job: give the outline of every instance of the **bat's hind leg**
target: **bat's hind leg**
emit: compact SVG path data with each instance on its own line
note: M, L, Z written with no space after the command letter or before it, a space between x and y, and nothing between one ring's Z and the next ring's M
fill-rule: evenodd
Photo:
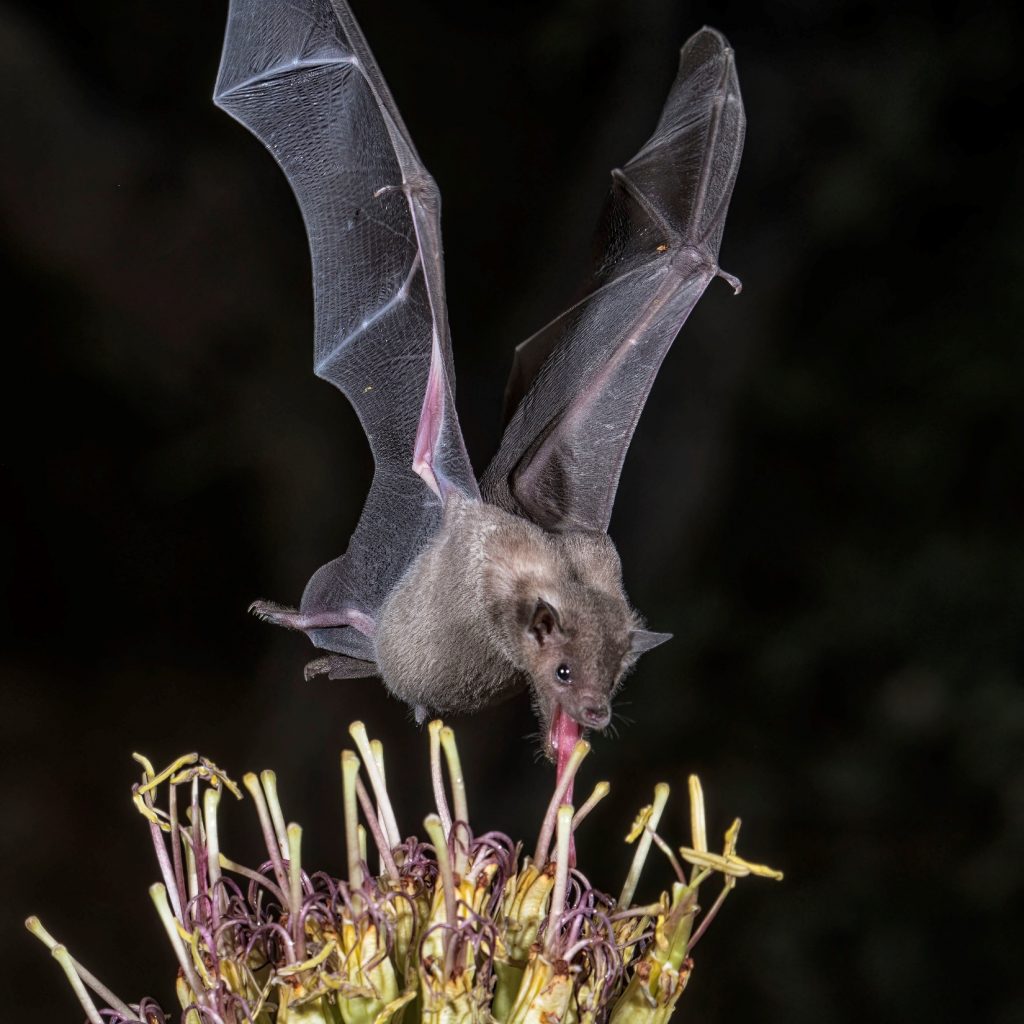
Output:
M332 611L306 613L269 601L254 601L247 610L262 620L290 629L307 632L313 630L340 627L350 627L367 637L372 639L376 631L376 623L373 617L356 609L349 608Z

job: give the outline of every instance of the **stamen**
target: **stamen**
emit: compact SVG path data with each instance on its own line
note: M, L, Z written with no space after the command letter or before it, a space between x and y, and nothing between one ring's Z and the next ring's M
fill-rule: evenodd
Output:
M444 834L440 819L435 815L428 815L424 821L424 827L434 847L438 865L440 882L444 897L446 921L449 925L454 925L456 921L456 896L452 869L447 840Z
M313 969L328 959L331 954L340 950L337 944L333 939L326 942L316 955L306 960L277 969L276 974L285 977Z
M185 902L183 889L179 892L176 876L165 846L160 825L150 822L151 837L160 872L170 893L175 914L179 919L183 919ZM176 838L172 841L177 842Z
M189 987L200 1002L204 1002L205 989L201 982L179 932L177 922L171 912L165 885L156 883L149 888L149 893L167 934L169 940Z
M216 929L219 917L226 907L226 896L219 884L221 876L219 858L219 841L217 812L222 790L218 788L209 788L204 794L204 815L206 838L207 869L213 910L213 925Z
M131 1020L135 1018L134 1012L110 990L68 953L68 957L81 981L112 1008L127 1019ZM26 929L43 943L52 952L59 944L44 927L38 917L30 916L25 922Z
M397 866L391 852L388 848L386 838L383 833L381 825L369 795L361 780L356 776L356 793L378 850L383 867L381 874L385 872L393 879L398 879L399 875Z
M654 800L643 831L639 839L632 863L617 903L618 907L627 907L631 903L650 849L652 832L657 829L670 792L670 787L664 783L659 783L655 788Z
M716 916L729 893L735 885L735 879L731 879L727 876L722 889L712 905L702 918L701 922L695 930L687 946L687 955L689 955Z
M299 960L305 959L305 939L302 915L303 900L301 866L301 851L302 829L298 824L292 823L287 826L289 887L290 921L292 934L295 945L295 954Z
M693 849L702 852L708 851L704 799L703 792L699 777L695 774L691 774L688 779L692 842Z
M265 770L260 773L260 778L266 798L275 834L277 838L282 857L287 857L289 849L287 831L285 820L279 799L276 773L271 770Z
M463 773L453 730L449 727L443 727L440 733L440 741L446 758L453 798L454 808L454 819L468 824L469 820L467 796Z
M686 880L685 871L669 845L655 832L651 831L651 837L654 843L669 861L680 883L686 884Z
M156 810L151 804L147 803L146 798L136 790L133 793L132 800L137 809L151 824L155 825L163 831L169 831L170 828L165 819L167 815Z
M222 786L229 790L238 800L242 800L243 796L241 791L236 783L222 770L215 764L205 757L201 757L200 761L208 776L210 784L216 788Z
M52 950L52 954L61 966L65 973L91 1024L103 1024L103 1020L77 972L73 962L65 947L57 944Z
M578 829L581 822L585 819L598 803L606 797L610 791L610 784L606 781L600 781L595 786L591 794L575 814L572 824L572 828L574 832Z
M446 839L451 832L452 820L446 797L441 766L441 749L440 734L444 727L442 719L435 719L429 723L428 728L430 751L431 776L433 791L438 813Z
M559 923L564 912L569 868L569 850L572 831L573 809L571 804L561 804L557 811L557 827L555 861L556 870L545 936L545 952L549 957L553 957L559 935Z
M183 755L175 760L172 764L158 773L154 773L151 763L141 755L134 753L133 758L143 766L148 780L139 786L139 792L144 794L155 789L164 781L172 777L183 767L195 764L199 761L199 755L195 753Z
M764 865L752 863L737 855L728 856L709 852L701 852L682 846L680 852L684 860L695 866L721 872L727 876L742 877L753 875L779 880L783 879L783 873Z
M370 746L381 775L382 780L386 786L386 777L384 761L384 749L382 741L373 738L370 742Z
M151 838L161 875L170 892L175 912L179 919L183 919L186 896L183 874L180 865L180 853L176 846L176 839L172 838L172 850L175 854L175 865L170 861L162 834L169 831L173 838L175 834L176 823L167 823L168 815L158 812L153 804L151 792L142 792L140 786L136 784L133 788L133 802L149 823ZM144 785L149 785L156 776L151 762L142 755L134 754L133 756L144 768ZM175 789L171 787L171 809L174 809L173 798Z
M384 750L382 742L378 739L374 739L369 743L384 786L385 792L387 792L387 782L384 763ZM379 873L384 875L386 868L384 857L384 851L387 845L377 842L379 854ZM378 808L376 814L378 829L374 831L375 843L378 830L382 835L386 830L382 811Z
M197 926L188 936L192 957L192 961L200 975L204 986L208 990L215 988L215 982L204 961L204 956L200 946L201 932Z
M238 874L263 887L277 900L282 907L286 905L288 901L285 893L264 875L252 869L233 861L221 853L219 859L219 866L224 869Z
M175 884L170 890L172 898L177 897L176 904L178 912L177 916L183 920L183 911L188 902L186 884L182 855L182 841L179 830L177 798L177 787L172 784L168 787L168 816L170 828L170 845ZM146 799L152 799L148 794Z
M253 798L263 835L269 858L272 862L274 871L278 884L282 891L288 891L287 875L284 866L280 847L275 834L264 794L258 778L255 773L249 772L243 776L243 784Z
M551 839L554 832L558 810L566 793L571 785L582 762L590 751L590 743L581 739L576 742L556 787L544 818L538 839L533 862L541 867L546 863Z
M368 851L367 832L365 827L361 823L356 828L357 835L360 859L362 863L368 864Z
M440 742L445 754L454 805L454 821L463 823L468 829L469 822L468 803L464 778L457 747L452 729L444 726L440 732ZM465 873L468 851L466 842L461 842L458 835L455 835L455 872L461 876Z
M614 922L631 918L647 917L656 915L664 911L664 905L660 902L643 905L639 905L631 907L627 909L618 910L609 915L609 919Z
M198 805L198 777L192 779L192 799L187 811L188 816L191 827L190 831L180 830L180 834L189 841L184 843L187 873L189 902L193 901L200 893L199 878L199 866L197 862L197 855L201 853L202 836L201 821Z
M374 756L364 724L360 720L350 724L349 731L355 741L364 762L379 809L383 816L385 830L389 845L393 849L401 844L401 838L396 818L385 787L383 775Z
M341 753L341 764L343 787L343 809L349 886L353 890L358 890L362 885L363 878L360 863L358 833L358 814L356 794L356 783L360 766L359 758L351 751L346 750Z
M723 854L727 857L735 855L741 824L741 818L736 818L726 832L724 838Z

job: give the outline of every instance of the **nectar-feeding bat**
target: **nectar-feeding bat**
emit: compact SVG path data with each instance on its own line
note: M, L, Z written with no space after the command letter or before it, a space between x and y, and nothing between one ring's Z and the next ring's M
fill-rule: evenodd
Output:
M610 698L637 657L669 636L647 631L623 592L619 558L606 533L625 452L663 357L707 285L719 275L739 290L739 282L718 269L718 253L743 141L745 121L732 52L722 35L705 27L683 46L678 73L653 136L623 168L615 172L599 235L599 256L577 302L517 349L507 392L508 421L497 454L478 482L467 456L457 417L443 269L438 189L420 159L366 42L344 0L231 0L215 102L262 140L289 177L310 239L315 305L314 370L348 396L367 434L376 465L372 485L348 550L312 575L297 610L261 600L251 607L262 619L305 632L326 655L307 665L306 674L345 678L376 675L423 720L428 713L471 712L528 687L543 728L547 752L563 766L582 728L604 728L610 720Z

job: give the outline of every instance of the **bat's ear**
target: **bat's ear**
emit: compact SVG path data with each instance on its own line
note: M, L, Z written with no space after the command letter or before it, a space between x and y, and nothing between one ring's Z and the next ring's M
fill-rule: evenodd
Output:
M531 614L528 630L539 646L543 647L550 643L560 643L564 637L563 631L557 609L546 601L538 598Z
M643 629L633 629L630 635L630 653L636 655L642 654L673 638L671 633L654 632Z

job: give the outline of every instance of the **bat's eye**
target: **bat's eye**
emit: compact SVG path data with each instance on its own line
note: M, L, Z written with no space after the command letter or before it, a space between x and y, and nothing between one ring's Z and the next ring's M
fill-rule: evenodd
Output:
M571 679L571 671L569 665L565 663L561 663L556 670L556 675L559 681L564 684L568 684Z

